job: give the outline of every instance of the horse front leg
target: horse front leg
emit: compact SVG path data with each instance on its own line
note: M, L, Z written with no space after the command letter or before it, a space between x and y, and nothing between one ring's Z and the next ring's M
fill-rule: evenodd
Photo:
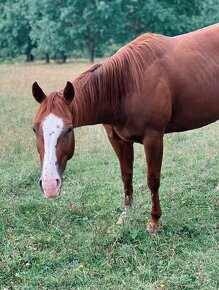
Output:
M160 227L159 219L160 219L162 213L161 211L159 197L160 175L162 162L163 152L163 134L158 132L152 132L147 134L144 138L144 147L146 156L147 166L147 183L149 188L151 192L152 205L151 212L151 216L149 224L146 231L150 231L152 228L156 232Z
M127 210L131 207L133 200L133 187L132 183L133 175L133 168L134 154L133 143L127 142L118 137L118 135L116 134L111 126L106 126L105 124L105 129L106 129L109 140L118 158L120 163L121 177L123 182L124 190L124 201L125 209L119 218L117 224L123 224L127 216Z

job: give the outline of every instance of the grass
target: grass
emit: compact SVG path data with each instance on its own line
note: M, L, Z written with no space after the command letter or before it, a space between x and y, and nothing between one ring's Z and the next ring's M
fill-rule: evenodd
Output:
M74 158L68 164L61 198L54 200L46 200L39 190L37 183L40 173L34 138L31 129L32 120L37 107L31 95L31 85L36 79L46 92L63 88L66 81L70 80L88 67L87 63L72 63L64 65L0 65L0 72L0 137L0 200L1 204L0 217L0 289L182 289L219 289L219 233L219 196L216 189L219 179L218 172L219 156L218 152L219 136L218 122L204 128L189 132L165 136L165 148L160 195L163 212L163 227L157 236L148 236L145 232L146 224L149 220L150 208L150 197L145 181L146 168L142 146L135 145L134 190L135 205L126 224L118 227L115 223L123 208L122 187L118 162L101 126L86 127L76 130L76 152Z

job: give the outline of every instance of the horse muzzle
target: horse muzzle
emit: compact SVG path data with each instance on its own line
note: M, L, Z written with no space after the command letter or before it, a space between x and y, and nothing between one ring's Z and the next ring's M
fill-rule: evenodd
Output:
M59 196L60 194L62 183L61 177L57 176L54 178L47 178L49 177L43 178L41 177L39 181L39 185L46 198L55 198Z

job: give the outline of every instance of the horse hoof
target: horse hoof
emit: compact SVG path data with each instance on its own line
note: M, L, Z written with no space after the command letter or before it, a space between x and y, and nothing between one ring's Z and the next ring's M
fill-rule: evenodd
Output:
M148 225L147 226L146 231L149 235L151 234L156 235L161 227L161 224L158 222L150 221Z
M219 191L219 183L218 186L216 188L217 191Z
M125 209L120 216L116 224L119 225L124 224L126 219L127 219L127 212Z

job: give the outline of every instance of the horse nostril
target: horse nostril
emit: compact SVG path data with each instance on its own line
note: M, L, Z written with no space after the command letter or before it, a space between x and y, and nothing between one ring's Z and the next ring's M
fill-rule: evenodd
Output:
M39 185L42 192L43 192L42 181L42 179L39 180Z
M56 179L57 187L58 188L62 187L61 186L61 179Z

